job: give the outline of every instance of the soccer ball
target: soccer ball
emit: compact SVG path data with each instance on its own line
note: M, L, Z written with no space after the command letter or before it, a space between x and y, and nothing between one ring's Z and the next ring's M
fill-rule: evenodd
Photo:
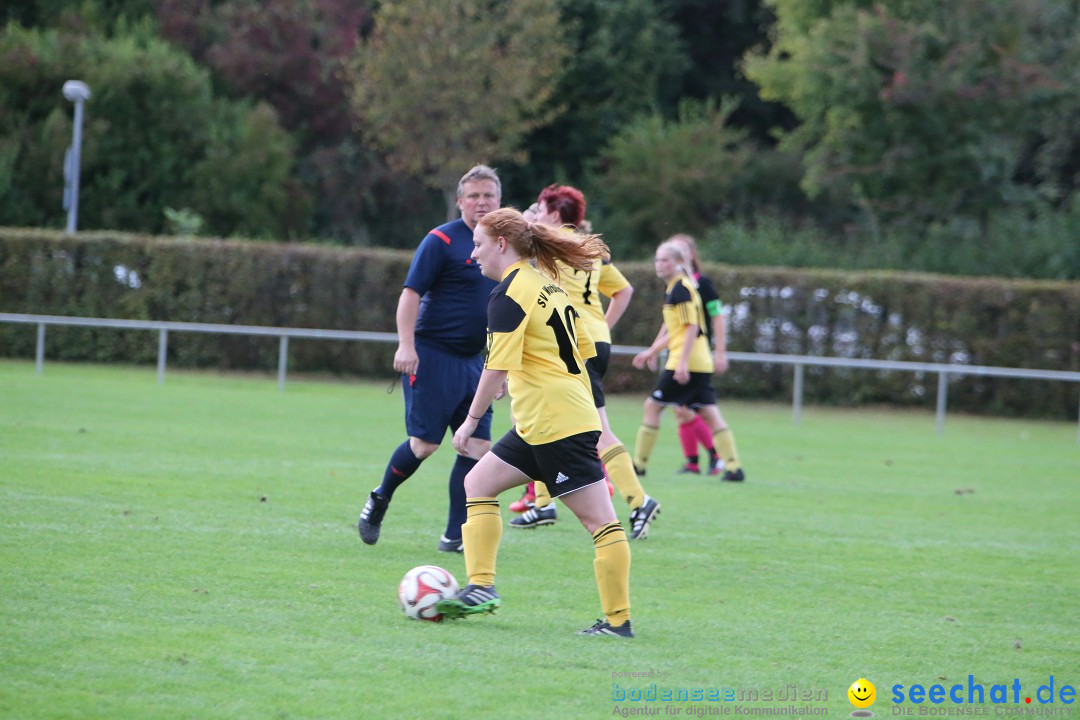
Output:
M454 597L460 590L458 582L450 572L438 566L426 565L416 567L407 572L399 585L398 592L399 603L405 615L411 619L441 622L444 616L436 610L436 603L444 599Z

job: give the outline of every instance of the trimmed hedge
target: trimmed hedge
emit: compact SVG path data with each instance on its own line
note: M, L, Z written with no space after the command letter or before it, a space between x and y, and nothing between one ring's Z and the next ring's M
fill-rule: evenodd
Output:
M411 254L398 251L149 237L112 233L85 233L70 237L52 231L0 228L0 311L62 315L394 332L394 313ZM887 272L844 272L708 265L707 270L729 307L729 350L1080 371L1080 283L969 278ZM964 377L950 381L950 410L1074 420L1077 410L1076 383ZM878 403L933 407L938 376L829 368L806 368L804 392L807 402L850 405ZM173 332L169 341L169 365L182 367L273 370L277 363L277 339ZM77 361L154 363L158 351L154 332L51 327L47 334L47 358ZM290 370L391 377L393 348L390 344L308 340L290 341ZM616 344L648 345L659 326L662 288L649 263L618 264L637 289L632 305L614 333ZM790 398L793 372L789 366L736 363L716 381L719 396L782 400ZM32 326L0 324L0 356L33 357L36 332ZM652 374L631 369L628 358L614 357L606 385L612 391L643 391L652 385Z

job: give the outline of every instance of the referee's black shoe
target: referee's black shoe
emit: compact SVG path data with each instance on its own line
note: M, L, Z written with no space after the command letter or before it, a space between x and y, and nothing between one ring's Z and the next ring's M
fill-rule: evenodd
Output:
M383 519L390 502L373 490L364 506L359 519L358 526L359 534L364 543L371 545L376 544L379 538Z
M439 552L458 553L463 553L463 539L452 539L448 538L444 535L441 535L437 548Z

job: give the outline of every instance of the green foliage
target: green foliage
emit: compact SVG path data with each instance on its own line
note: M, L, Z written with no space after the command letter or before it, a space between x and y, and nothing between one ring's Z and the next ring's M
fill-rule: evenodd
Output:
M49 27L109 34L122 27L136 25L152 16L155 0L16 0L4 4L0 10L0 27L7 23L20 24L24 27Z
M406 247L453 210L453 182L475 161L499 165L506 203L522 207L553 180L578 185L589 195L590 216L627 257L645 257L659 238L676 231L737 237L724 256L757 263L878 268L1080 279L1074 230L1080 162L1080 8L1070 0L731 0L526 0L395 0L380 3L351 0L25 0L0 10L0 224L59 227L63 152L71 137L71 108L56 88L74 76L91 84L83 156L80 226L158 233L166 227L165 207L187 207L205 219L207 233L281 239L312 237L343 244Z
M162 36L185 49L201 65L211 70L215 86L230 97L271 105L293 141L296 162L286 189L288 197L282 204L292 232L348 244L398 246L415 243L443 213L441 196L429 202L415 180L390 173L375 151L358 140L359 119L348 104L345 67L361 35L371 25L371 4L352 0L227 0L215 3L162 0L155 5Z
M37 232L4 232L0 244L0 305L5 311L46 312L71 316L118 317L237 324L393 331L396 304L410 255L383 251L348 251L323 246L141 238L129 235L81 233L73 238ZM275 341L182 334L170 342L170 355L179 365L191 367L273 368L278 361ZM67 328L49 332L61 358L149 362L155 357L156 347L143 332L120 332ZM362 367L378 375L390 371L393 350L381 345L300 341L292 344L297 367L342 372ZM27 349L19 342L9 345L0 339L0 347ZM0 338L9 337L9 327L0 326Z
M903 0L873 4L854 2L803 3L777 0L773 4L779 18L777 40L769 53L748 58L746 73L759 84L764 98L786 103L798 115L801 125L785 137L784 148L805 153L806 188L812 195L827 191L848 193L860 205L887 219L900 218L917 226L963 216L984 224L990 211L1003 205L1030 206L1039 193L1058 198L1076 182L1063 189L1062 163L1044 148L1047 143L1073 147L1073 133L1063 133L1063 118L1075 118L1080 87L1076 82L1076 16L1060 2L1024 0L989 3L971 0L947 3L914 3ZM1054 29L1053 17L1067 15Z
M731 313L728 323L728 348L735 351L1069 370L1080 370L1080 346L1075 345L1080 315L1080 283L983 278L975 279L910 273L741 267L706 263L706 271ZM955 381L949 395L950 408L1060 418L1075 418L1075 387L1070 384L970 377ZM931 407L935 396L935 376L819 368L807 370L806 397L815 402L841 405L874 402ZM615 331L615 343L644 346L651 341L660 322L661 291L651 264L618 263L636 289L635 300ZM736 364L716 383L721 396L786 398L791 396L793 379L791 367ZM623 381L642 388L641 378L619 362L611 374L613 390ZM813 239L795 240L796 252L813 252ZM702 244L706 257L720 250L713 240ZM775 244L783 242L782 226L776 227Z
M165 207L164 214L167 222L166 229L173 234L183 236L193 236L199 234L205 224L204 218L188 208L176 209Z
M530 201L534 200L540 189L556 179L572 180L583 176L587 164L624 125L645 114L662 113L667 117L676 111L680 75L688 70L689 62L677 28L654 0L626 0L620 3L601 0L561 0L560 21L555 37L564 38L571 50L564 67L555 77L555 101L562 106L562 112L530 136L527 145L530 155L529 173L533 176Z
M316 149L298 160L297 175L303 186L315 188L312 204L312 231L315 236L346 245L415 249L419 240L445 217L446 207L443 195L425 186L418 180L392 172L375 152L354 136L336 145Z
M765 102L760 96L757 87L741 72L741 61L746 52L769 46L768 31L776 21L769 7L760 0L730 0L723 2L708 0L657 0L657 5L667 10L689 61L677 82L670 83L670 87L678 87L679 98L710 99L733 97L738 99L738 107L731 117L736 126L747 129L754 139L771 143L771 132L778 127L792 127L794 119L789 110L781 104Z
M726 220L707 231L703 252L706 256L732 264L818 268L901 270L971 276L989 276L1059 280L1080 280L1080 245L1072 240L1080 235L1080 204L1074 200L1069 207L1055 209L1042 202L1031 210L1007 207L991 212L985 227L961 217L917 229L898 225L881 228L854 227L845 232L827 232L813 224L802 224L775 214L761 214L751 219Z
M457 180L463 172L478 162L494 163L498 159L525 159L518 150L522 136L549 120L559 109L551 104L556 74L567 51L559 39L557 14L548 0L491 1L487 0L398 0L383 3L377 12L375 32L358 47L351 73L351 98L355 111L364 119L366 136L385 153L390 166L397 171L421 179L444 193L451 216Z
M251 109L241 105L221 104L219 119L212 128L212 139L203 158L192 166L191 203L202 211L214 233L226 236L285 238L299 234L304 227L309 208L307 195L290 179L293 162L293 141L280 129L275 111L268 104L260 103Z
M334 249L320 246L141 238L111 234L66 236L38 231L0 230L0 307L9 312L394 332L396 301L411 258L408 252ZM706 271L732 312L728 332L730 350L1068 370L1080 370L1077 320L1080 316L1080 283L993 279L976 280L918 274L741 267L708 264ZM1075 419L1075 392L1068 383L966 378L955 382L949 398L952 409ZM927 407L933 404L936 378L903 373L880 375L862 370L813 369L807 372L807 400L831 404L891 403ZM180 333L169 341L169 362L185 367L274 369L277 363L277 345L270 339ZM49 330L49 356L66 360L152 363L157 346L146 332L66 328ZM379 343L292 342L290 368L302 371L391 375L393 347ZM651 263L617 263L636 289L634 301L615 330L616 344L649 345L659 325L662 294ZM790 398L792 379L790 367L737 363L718 381L723 397ZM630 369L627 357L614 358L607 384L612 391L648 389L655 376ZM0 325L0 354L32 357L34 334L24 327Z
M115 36L76 36L52 30L22 30L12 24L0 33L0 99L5 107L22 109L0 117L0 223L45 226L60 224L63 216L59 201L64 150L71 138L71 110L58 90L66 79L84 79L94 93L87 103L84 123L80 196L80 227L156 232L164 229L164 207L188 206L206 218L211 233L284 237L290 228L285 188L292 161L290 141L269 110L214 99L207 73L172 46L141 33ZM211 197L205 187L216 183Z
M615 240L622 256L650 256L658 240L680 231L699 235L722 219L747 216L771 204L790 210L798 205L797 166L788 160L787 183L783 182L783 155L760 148L747 138L747 131L730 126L728 121L734 106L683 102L677 120L667 121L657 114L642 117L624 127L601 154L589 183L590 195L601 214L590 216Z

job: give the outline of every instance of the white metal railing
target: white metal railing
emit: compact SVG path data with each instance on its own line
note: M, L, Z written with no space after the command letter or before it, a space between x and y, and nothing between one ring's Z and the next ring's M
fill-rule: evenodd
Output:
M279 337L278 388L284 390L287 370L288 343L290 338L386 342L398 342L396 333L240 325L77 317L8 313L0 313L0 322L38 325L35 357L36 373L42 375L44 363L45 329L47 325L144 330L156 330L159 334L157 365L158 383L164 382L168 337L170 331ZM794 373L793 394L793 423L798 424L801 419L804 371L805 366L832 367L930 373L938 375L935 418L937 434L943 434L947 400L947 385L950 377L973 376L1065 381L1080 383L1080 372L902 361L890 361L761 353L727 352L728 358L736 362L792 365ZM612 354L632 355L642 351L643 347L612 345ZM1076 442L1080 445L1080 428Z

